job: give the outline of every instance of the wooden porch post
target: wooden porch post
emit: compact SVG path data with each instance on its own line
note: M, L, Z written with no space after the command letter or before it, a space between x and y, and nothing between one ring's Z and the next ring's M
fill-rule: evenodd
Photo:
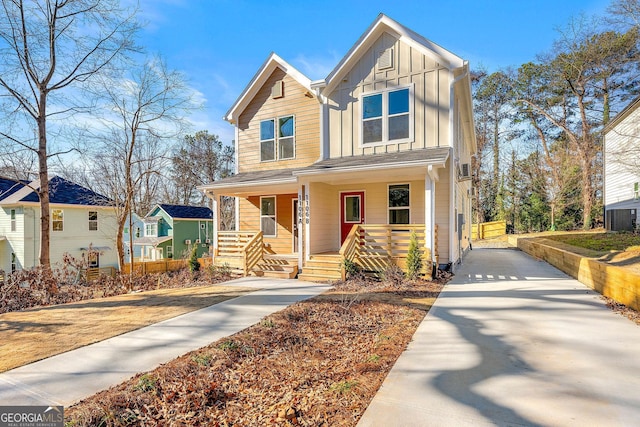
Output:
M220 218L220 194L213 194L212 202L213 222L213 251L212 256L218 256L218 237L221 223Z

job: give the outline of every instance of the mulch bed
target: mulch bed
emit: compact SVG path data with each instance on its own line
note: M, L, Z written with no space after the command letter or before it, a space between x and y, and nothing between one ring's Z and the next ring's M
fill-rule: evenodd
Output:
M355 426L399 355L407 346L415 330L442 288L443 284L424 281L385 287L381 284L366 283L337 285L334 292L293 305L264 319L258 324L170 362L150 372L139 375L122 384L97 394L66 410L65 415L68 425L80 426L169 425L200 426L277 425L324 426Z

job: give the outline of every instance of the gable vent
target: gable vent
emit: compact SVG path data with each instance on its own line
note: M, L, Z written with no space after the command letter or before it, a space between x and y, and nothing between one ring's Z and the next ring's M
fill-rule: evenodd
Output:
M271 90L271 96L273 99L282 98L283 96L283 90L284 82L281 80L275 83Z
M393 48L390 48L378 53L377 66L378 70L383 70L393 68Z

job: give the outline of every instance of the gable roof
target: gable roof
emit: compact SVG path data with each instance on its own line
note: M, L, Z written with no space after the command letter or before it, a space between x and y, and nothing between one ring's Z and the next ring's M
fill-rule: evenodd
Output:
M51 204L60 204L90 206L109 206L113 205L112 200L107 197L93 191L89 189L57 176L55 176L49 180L49 195ZM35 203L39 203L40 201L38 194L33 188L40 188L40 180L35 180L19 188L6 197L0 199L2 204Z
M311 86L311 80L285 61L275 53L271 53L270 55L257 72L232 106L227 112L223 118L227 121L233 124L237 122L238 117L244 110L274 71L279 68L312 93Z
M612 119L607 124L604 129L604 133L606 134L609 132L633 112L640 106L640 95L633 100L621 111Z
M355 65L382 34L387 33L391 34L400 39L404 43L417 49L425 55L432 57L440 63L450 69L456 69L465 65L466 61L456 55L385 15L381 13L357 41L337 65L324 80L314 81L312 87L317 88L325 87L324 92L327 93L332 91L336 85L340 83L344 77Z
M0 201L6 198L24 187L26 185L30 182L22 180L21 181L0 177Z
M163 210L171 217L175 219L177 218L186 219L204 219L209 220L213 218L213 214L210 208L206 207L196 206L179 205L165 204L159 204L156 206ZM154 208L151 212L153 212Z

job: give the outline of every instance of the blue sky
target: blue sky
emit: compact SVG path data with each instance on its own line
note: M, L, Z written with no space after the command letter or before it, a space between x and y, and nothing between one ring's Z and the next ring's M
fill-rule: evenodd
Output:
M609 0L386 0L331 0L321 1L247 0L140 0L141 19L147 23L138 42L150 53L159 53L166 59L169 66L184 73L189 83L204 99L204 110L193 114L194 131L205 130L218 135L225 144L233 140L233 128L221 118L270 53L275 52L311 79L324 78L381 12L470 62L472 68L483 67L491 71L535 60L537 55L548 51L558 36L557 29L566 26L570 19L581 14L602 15L609 4Z

